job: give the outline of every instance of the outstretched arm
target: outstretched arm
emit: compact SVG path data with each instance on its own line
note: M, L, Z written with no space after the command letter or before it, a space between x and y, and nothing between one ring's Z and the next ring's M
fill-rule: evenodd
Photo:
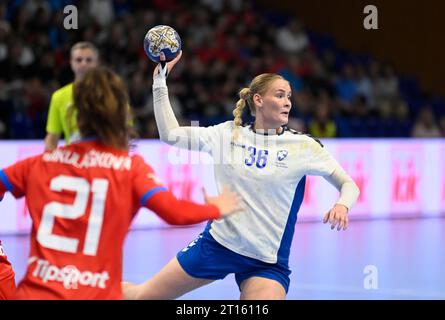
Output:
M182 51L175 59L167 63L162 67L160 63L155 69L153 76L153 94L154 112L160 138L162 141L174 146L191 150L200 150L204 147L203 142L200 138L201 132L207 128L180 126L175 116L171 106L168 94L168 88L166 83L167 73L171 71L174 66L179 60L181 57Z
M184 225L193 224L208 220L221 218L242 210L241 198L226 186L223 190L221 194L215 197L210 197L204 192L205 205L198 204L190 201L177 199L172 193L163 187L157 187L151 190L144 196L142 201L145 206L156 213L169 224L176 225Z
M169 224L176 225L185 225L199 223L207 220L218 219L221 215L219 209L213 205L202 205L183 200L178 200L170 191L161 191L152 196L145 204L146 207L154 212Z

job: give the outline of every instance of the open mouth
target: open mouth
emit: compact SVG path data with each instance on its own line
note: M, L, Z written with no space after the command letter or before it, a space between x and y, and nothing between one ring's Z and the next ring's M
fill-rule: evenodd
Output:
M285 111L286 112L281 112L282 115L284 115L288 116L289 114L289 112Z

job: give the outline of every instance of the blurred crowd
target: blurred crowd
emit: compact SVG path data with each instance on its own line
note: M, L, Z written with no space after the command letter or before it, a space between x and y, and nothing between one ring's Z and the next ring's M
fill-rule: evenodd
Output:
M241 88L247 86L255 75L265 72L279 73L291 82L293 93L293 105L289 127L320 137L445 137L445 103L441 98L422 95L414 78L397 74L391 64L379 62L367 55L353 55L337 48L334 39L327 34L316 34L306 29L295 16L270 11L250 1L234 0L127 0L89 0L81 1L53 0L11 0L0 2L0 139L40 139L44 137L47 114L51 92L74 80L69 63L69 49L76 41L92 41L100 50L102 63L111 67L126 79L135 119L134 123L141 138L157 138L157 131L153 115L151 89L153 63L145 55L142 44L145 33L152 27L159 24L171 25L179 32L183 43L183 58L171 75L169 90L173 108L184 124L199 120L201 125L210 125L233 118L232 113ZM63 8L71 3L78 8L78 30L65 30Z

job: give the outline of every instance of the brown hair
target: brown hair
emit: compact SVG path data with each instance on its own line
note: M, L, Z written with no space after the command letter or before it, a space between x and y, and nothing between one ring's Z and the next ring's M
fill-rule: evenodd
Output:
M74 84L73 94L74 98L74 106L73 111L77 111L77 122L81 136L84 138L89 137L96 137L105 144L110 145L119 149L128 150L130 146L130 140L135 137L134 131L130 124L130 112L127 88L121 78L115 72L103 67L97 67L88 71L83 78Z
M273 81L277 79L284 79L283 77L277 74L271 73L264 73L255 77L250 83L249 87L244 88L239 91L239 99L233 112L234 117L234 122L236 126L242 126L242 120L241 118L242 112L246 105L246 101L252 115L256 114L255 113L255 106L253 100L253 96L258 93L259 94L264 94L267 89L269 84Z

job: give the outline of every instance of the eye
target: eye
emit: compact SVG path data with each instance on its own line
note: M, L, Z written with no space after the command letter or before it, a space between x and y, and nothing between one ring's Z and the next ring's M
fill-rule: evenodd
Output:
M83 61L84 60L89 63L93 61L93 58L89 57L85 58L78 57L80 58L76 58L75 61L79 63Z

